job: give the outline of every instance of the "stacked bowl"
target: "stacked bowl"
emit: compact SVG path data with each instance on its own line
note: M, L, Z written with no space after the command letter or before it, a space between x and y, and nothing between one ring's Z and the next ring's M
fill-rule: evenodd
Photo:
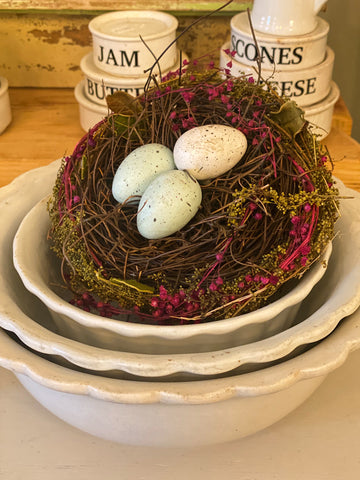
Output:
M246 12L238 13L230 21L231 39L222 46L220 53L220 67L229 69L232 75L243 73L257 77L259 73L263 81L282 95L294 100L304 111L304 116L313 126L314 132L322 139L330 132L334 106L340 95L339 88L332 80L334 60L334 52L327 44L329 25L325 20L315 15L313 9L315 2L284 2L280 1L266 2L255 0L251 15L251 25ZM256 59L259 50L259 63Z
M177 18L167 13L156 11L119 11L107 13L96 17L89 22L89 29L92 35L93 50L81 59L80 66L84 78L75 86L75 96L79 105L80 121L82 128L86 131L107 115L108 111L106 96L119 91L124 91L135 97L142 93L150 71L155 78L160 79L170 71L179 69L187 58L185 54L178 49L175 40L178 23Z
M170 81L146 92L134 122L123 128L122 113L111 114L81 139L70 156L22 176L0 191L0 211L3 228L0 232L0 287L2 294L0 309L0 365L13 371L25 388L44 406L71 425L108 440L137 445L178 446L204 445L234 440L267 427L298 407L320 384L327 374L343 363L350 352L360 346L360 257L359 195L336 180L338 191L324 164L327 158L311 133L303 130L296 139L275 115L264 128L265 106L257 99L269 97L256 85L256 95L244 95L250 84L247 79L222 79L215 68L199 73L188 69L171 87ZM140 195L138 189L120 201L112 194L115 175L131 157L131 172L137 181L146 163L135 164L134 150L149 146L159 153L164 146L173 155L182 137L199 133L197 144L192 137L188 152L204 159L219 151L214 163L223 167L230 157L230 146L238 154L240 146L227 139L228 157L224 153L223 136L214 137L214 126L241 136L242 156L226 170L198 181L202 201L190 222L161 237L142 237L136 222L139 210L131 202L169 173L196 181L195 173L205 174L205 161L192 176L180 166L158 174L159 156L155 156L155 177ZM160 322L157 308L164 292L154 281L151 251L161 256L160 277L181 309L166 310L165 301ZM71 254L70 273L80 264L93 282L82 282L74 300L63 264ZM91 254L90 263L78 258L90 236L78 237L87 227L95 239L110 240L110 248ZM95 280L99 277L125 295L115 298L116 316L107 316L110 297L97 292ZM120 245L118 260L134 265L136 276L117 264L115 273L103 272L115 245ZM190 206L185 191L177 191L175 216L179 214L179 205ZM111 219L104 230L96 230L100 218ZM180 254L170 241L185 239ZM194 241L199 248L199 256L187 255ZM100 44L97 58L112 58ZM259 297L266 289L274 294L259 304ZM98 296L94 310L88 307L93 294ZM161 210L171 210L164 194ZM105 198L100 215L93 212ZM249 306L248 299L255 300L246 314L242 308ZM276 104L274 96L266 106L271 109ZM156 210L150 200L143 209ZM190 256L191 269L182 268ZM164 260L164 251L176 262ZM203 241L216 239L214 247ZM152 265L148 272L141 262ZM229 113L231 120L220 124ZM264 216L255 210L261 205ZM124 181L131 183L129 172ZM116 234L110 231L115 222Z
M350 352L360 346L358 307L360 303L360 258L353 253L359 251L360 223L356 220L360 201L360 195L339 183L340 195L352 198L343 202L335 239L322 258L294 289L268 306L241 317L208 324L171 327L137 325L105 318L81 311L67 302L65 292L59 291L54 262L45 237L48 222L44 197L49 194L59 167L59 161L19 177L0 192L2 223L8 227L1 232L1 269L0 286L3 293L0 314L0 365L13 371L25 388L42 404L57 416L85 431L97 436L121 443L165 446L202 445L234 440L265 428L289 413L311 395L328 373L342 364Z

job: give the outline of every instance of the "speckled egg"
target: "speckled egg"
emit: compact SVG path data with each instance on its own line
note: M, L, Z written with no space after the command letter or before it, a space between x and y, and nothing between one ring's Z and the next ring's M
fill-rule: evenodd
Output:
M131 196L141 196L147 187L158 174L175 169L172 151L166 146L156 143L151 143L139 147L135 149L122 161L115 174L112 185L112 196L121 204ZM131 200L132 203L139 203L139 197Z
M138 229L141 235L148 239L159 239L173 234L185 226L193 217L197 212L200 206L202 198L202 193L201 188L197 180L184 171L177 170L173 170L161 174L154 179L147 188L142 196L138 207L137 224Z
M198 180L205 180L217 177L225 173L238 163L245 153L247 146L247 140L244 134L231 126L215 124L211 124L193 128L187 131L179 137L175 144L173 153L176 167L180 170L186 170Z

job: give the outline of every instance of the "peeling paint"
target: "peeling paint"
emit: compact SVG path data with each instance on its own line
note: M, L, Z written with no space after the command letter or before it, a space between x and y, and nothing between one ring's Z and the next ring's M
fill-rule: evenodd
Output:
M80 66L78 65L74 65L68 68L69 71L75 71L73 72L80 71Z
M73 44L83 47L90 46L91 44L91 35L88 28L88 24L82 25L78 28L75 27L65 26L63 34L64 38L70 39Z
M62 34L61 30L55 30L50 32L47 30L34 29L28 32L30 34L46 43L53 44L57 44L62 35Z
M45 65L37 64L36 66L37 68L45 70L50 72L55 71L55 66L51 65Z
M77 45L82 47L91 45L91 35L86 24L79 27L65 26L63 30L54 30L50 31L47 29L41 29L37 28L29 31L29 34L42 41L49 44L58 44L61 39L65 39L70 40L64 44L71 45Z

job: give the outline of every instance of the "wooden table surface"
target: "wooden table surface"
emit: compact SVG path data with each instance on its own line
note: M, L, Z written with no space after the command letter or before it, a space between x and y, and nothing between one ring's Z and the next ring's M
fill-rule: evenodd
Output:
M79 122L79 111L72 89L40 89L19 88L10 90L10 97L13 119L10 125L0 137L0 187L7 184L20 174L31 169L48 164L54 160L72 152L73 148L84 133ZM360 191L360 144L338 128L333 128L330 134L324 141L328 147L335 165L334 173L349 187ZM335 114L341 117L343 109L340 104Z

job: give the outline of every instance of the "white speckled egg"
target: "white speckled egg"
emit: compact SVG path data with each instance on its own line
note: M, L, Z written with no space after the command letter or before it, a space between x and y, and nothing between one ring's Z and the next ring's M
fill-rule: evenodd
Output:
M171 170L175 168L172 151L167 147L163 145L155 143L151 143L139 147L135 149L122 161L115 174L112 185L112 193L114 198L120 203L122 203L131 196L136 195L141 196L147 187L156 176L163 172ZM135 199L131 201L134 203L139 201L139 199Z
M142 196L138 207L137 224L138 229L141 235L148 239L159 239L173 234L185 226L193 217L197 212L201 203L202 197L202 193L201 188L198 182L186 172L178 170L173 170L161 174L154 179L147 188Z
M239 162L246 150L247 146L247 140L244 134L237 129L230 126L217 124L211 124L193 128L187 131L179 137L175 144L173 153L176 167L180 170L186 170L198 180L202 180L211 179L219 176L226 172Z

